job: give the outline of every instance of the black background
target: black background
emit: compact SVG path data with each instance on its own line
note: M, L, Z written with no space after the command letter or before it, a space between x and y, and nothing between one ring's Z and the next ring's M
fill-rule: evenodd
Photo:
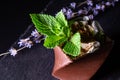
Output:
M51 76L51 72L53 65L54 60L53 51L51 50L47 50L41 45L36 45L31 49L33 50L27 49L26 49L15 57L8 56L1 60L0 61L0 80L54 80L56 79ZM0 53L7 51L9 48L27 28L31 23L31 21L29 15L31 13L37 13L41 12L44 8L51 0L40 0L36 1L30 0L19 0L15 1L12 1L14 2L8 1L0 2ZM99 14L95 19L99 21L101 24L105 32L110 38L114 40L114 44L113 48L104 64L101 67L92 79L93 80L110 80L108 79L115 80L119 80L120 78L120 37L120 3L119 3L114 7L112 7L108 9L103 13ZM51 5L51 7L48 7L48 12L55 12L55 8L56 9L60 6L57 4L57 0L56 3L54 0L54 5ZM65 1L63 0L60 2L62 3ZM66 1L68 0L64 0Z
M7 50L10 46L11 44L12 46L13 42L15 42L18 37L22 34L31 22L29 15L31 13L38 13L42 11L40 10L43 10L46 5L51 0L35 0L37 1L29 0L15 0L11 2L12 1L6 0L1 2L0 3L0 52L3 52Z

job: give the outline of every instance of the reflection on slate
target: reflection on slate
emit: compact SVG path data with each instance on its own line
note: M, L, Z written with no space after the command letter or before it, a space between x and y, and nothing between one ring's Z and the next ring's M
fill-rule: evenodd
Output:
M42 45L43 43L42 41L42 43L34 45L31 49L27 49L27 48L21 51L14 57L9 55L4 58L0 60L0 80L58 80L51 76L52 69L54 64L54 55L53 50L47 49ZM107 10L103 13L99 14L95 19L99 21L101 24L105 32L110 38L114 40L114 42L115 42L112 50L110 53L110 54L104 63L94 76L93 76L91 80L119 80L120 78L120 57L119 53L120 47L120 38L119 40L120 32L120 27L120 4L119 2L116 6L111 8ZM54 1L49 5L47 10L46 13L55 14L63 5L64 7L64 0L62 0L57 2ZM20 37L21 38L28 36L34 28L32 24L28 26L28 27L25 31ZM13 46L17 46L16 45L17 40L13 45ZM67 3L70 2L65 0ZM58 7L54 7L57 5L59 6ZM57 3L61 4L62 5L58 5L59 4ZM6 45L7 47L7 44L3 44ZM39 7L41 6L40 4ZM10 37L13 38L15 37Z

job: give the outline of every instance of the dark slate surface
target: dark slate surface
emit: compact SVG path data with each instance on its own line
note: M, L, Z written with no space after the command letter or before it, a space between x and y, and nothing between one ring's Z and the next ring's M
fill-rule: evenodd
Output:
M66 0L53 1L51 0L28 1L24 1L19 0L14 2L7 1L0 3L0 5L4 5L0 7L1 10L0 15L1 19L0 24L1 22L0 37L0 53L3 52L4 52L16 41L17 41L20 36L23 37L24 37L23 33L27 30L30 29L27 34L32 30L30 23L31 23L28 13L37 13L41 12L46 5L47 4L51 1L48 7L47 13L53 14L63 6L70 1ZM51 76L52 69L54 64L54 55L53 50L47 49L42 46L43 42L41 44L37 44L35 45L30 49L25 49L19 53L16 57L13 57L9 55L5 57L1 57L0 64L0 80L58 80ZM110 38L114 40L114 42L115 42L112 50L106 61L104 63L94 76L93 76L91 80L119 80L120 78L120 51L119 53L120 47L120 38L119 40L120 34L120 3L118 3L114 8L112 7L107 10L103 13L99 14L95 19L99 21L101 24L105 32Z

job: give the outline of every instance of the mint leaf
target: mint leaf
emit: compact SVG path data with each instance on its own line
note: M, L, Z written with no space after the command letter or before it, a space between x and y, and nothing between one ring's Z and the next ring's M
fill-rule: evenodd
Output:
M70 28L68 27L64 27L63 30L63 32L66 36L67 37L69 38L70 36Z
M81 43L80 38L80 33L78 32L74 34L70 40L70 41L67 42L63 49L64 52L69 55L74 56L78 56L80 53L81 48L80 45L80 41Z
M30 14L32 21L39 32L45 35L48 35L49 36L54 34L55 35L59 34L61 31L60 27L61 25L59 23L53 16L44 14Z
M65 17L62 11L58 12L60 13L57 13L55 17L57 21L62 25L60 26L68 27L68 23L66 19L65 18Z
M80 33L78 32L74 34L70 40L70 42L71 42L76 46L79 48L80 48Z
M67 40L67 38L63 35L59 36L54 35L46 37L46 38L44 42L44 46L48 48L54 48L56 46L61 44Z
M58 22L59 22L61 26L61 30L62 28L64 35L65 33L67 37L70 37L70 28L68 24L68 22L65 17L62 11L58 12L60 13L57 13L55 17Z
M78 56L80 52L79 48L73 44L73 43L69 41L69 43L68 41L63 49L64 52L69 55L74 56Z

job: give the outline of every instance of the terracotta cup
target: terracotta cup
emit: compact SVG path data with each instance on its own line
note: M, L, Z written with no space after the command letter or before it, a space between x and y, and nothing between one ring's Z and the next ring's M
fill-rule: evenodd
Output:
M107 41L105 45L97 51L96 52L85 56L79 59L80 60L73 61L66 55L64 53L61 48L57 46L57 47L54 48L55 61L52 74L53 76L61 80L89 80L97 71L103 63L107 57L110 52L110 49L111 51L113 45L113 41L109 39L107 39Z

